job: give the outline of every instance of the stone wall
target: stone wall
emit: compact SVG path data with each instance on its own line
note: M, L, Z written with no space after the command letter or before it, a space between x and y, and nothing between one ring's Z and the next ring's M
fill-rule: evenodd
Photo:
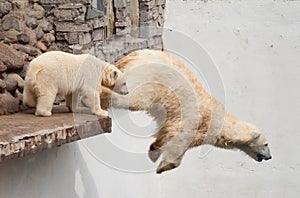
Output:
M164 12L166 0L104 0L106 11L97 10L92 6L97 2L90 0L0 0L0 20L1 24L0 31L0 115L14 113L20 111L19 105L22 100L22 94L24 83L24 79L29 62L34 58L42 53L53 50L60 50L76 54L89 53L109 62L113 62L134 50L146 48L153 48L162 49L163 45L161 28L164 23Z
M0 36L0 115L12 113L19 111L19 104L21 101L24 83L23 82L28 64L32 59L44 52L52 50L58 50L55 40L55 30L53 24L45 19L46 11L40 4L34 3L31 1L6 1L0 0L0 15L1 19Z

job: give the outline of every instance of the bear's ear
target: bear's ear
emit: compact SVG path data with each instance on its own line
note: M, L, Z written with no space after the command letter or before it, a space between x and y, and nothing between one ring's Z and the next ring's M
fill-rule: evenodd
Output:
M113 71L113 76L115 80L118 76L118 75L117 71Z
M250 133L252 134L251 135L253 139L258 139L260 135L260 133L254 131Z

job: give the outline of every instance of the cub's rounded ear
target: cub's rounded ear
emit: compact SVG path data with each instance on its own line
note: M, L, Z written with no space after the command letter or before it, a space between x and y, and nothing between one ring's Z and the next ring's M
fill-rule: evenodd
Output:
M261 133L255 132L251 132L251 135L253 139L255 139L259 138L260 134Z
M113 77L116 79L118 76L118 72L117 71L113 71Z

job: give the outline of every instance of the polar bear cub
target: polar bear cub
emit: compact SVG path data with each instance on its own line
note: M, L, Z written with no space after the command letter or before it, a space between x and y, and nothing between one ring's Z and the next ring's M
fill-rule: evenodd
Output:
M72 111L76 113L77 109L76 107L80 96L85 105L95 114L101 116L106 116L108 115L107 111L102 110L100 104L101 85L113 89L117 85L116 90L123 95L128 94L126 82L123 83L122 72L113 65L103 61L91 55L86 54L80 55L75 55L58 51L54 51L50 52L47 52L36 58L31 61L25 78L25 84L23 96L23 104L30 107L36 107L35 115L40 116L52 116L51 110L55 99L57 95L65 96L66 102L66 106Z

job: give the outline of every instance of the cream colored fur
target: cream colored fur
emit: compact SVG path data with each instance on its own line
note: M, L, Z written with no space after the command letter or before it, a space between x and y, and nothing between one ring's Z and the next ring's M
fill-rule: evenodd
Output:
M121 77L122 72L113 65L98 59L88 54L80 55L75 55L58 51L54 51L45 53L31 61L25 79L25 86L23 96L23 103L28 106L32 107L36 107L35 115L40 116L51 116L51 109L56 96L57 95L65 96L66 100L66 103L70 110L76 111L77 100L81 95L84 104L88 106L95 115L108 116L107 111L102 110L100 104L99 91L101 91L101 83L106 86L111 88L116 84L117 77Z
M155 118L158 124L158 131L155 135L156 139L149 149L149 156L151 160L155 162L163 154L162 161L157 169L157 173L172 169L180 165L183 156L188 149L205 144L210 144L220 148L231 149L240 149L257 161L264 159L270 159L271 155L267 144L267 140L259 129L252 125L236 118L226 112L222 104L209 95L190 71L180 61L164 52L151 50L141 50L132 53L120 60L116 65L120 70L124 72L124 77L127 81L130 94L127 96L121 96L105 88L101 97L104 109L110 106L118 108L128 108L133 111L138 111L142 110L146 111Z

